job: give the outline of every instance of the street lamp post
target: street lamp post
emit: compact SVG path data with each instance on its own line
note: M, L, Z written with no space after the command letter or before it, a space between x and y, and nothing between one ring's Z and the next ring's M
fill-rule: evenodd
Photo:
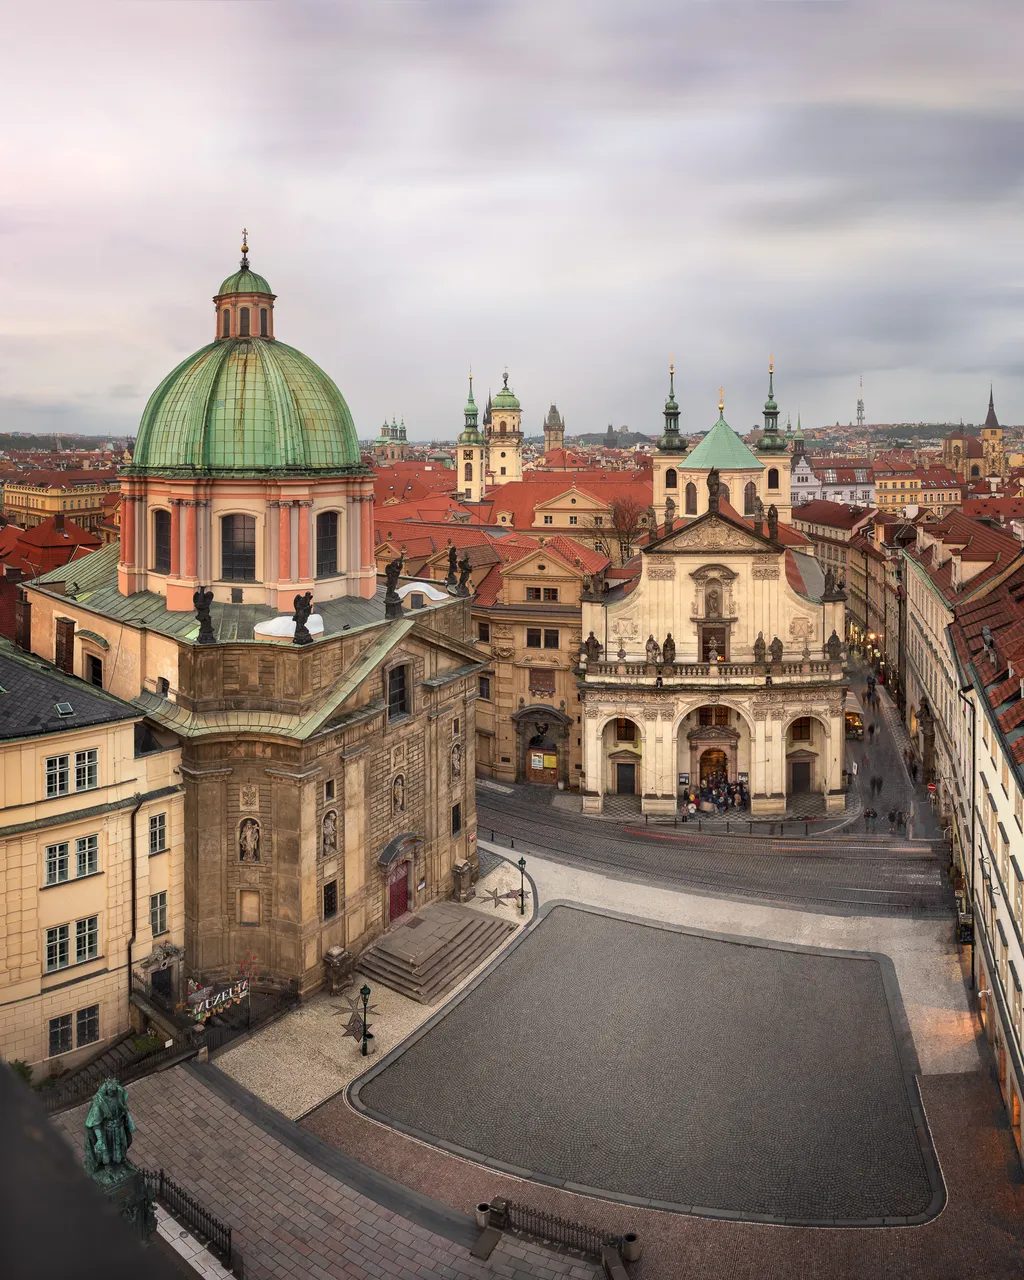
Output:
M368 1045L367 1008L368 1002L371 992L370 988L364 984L360 991L360 995L363 1008L363 1026L361 1052L362 1056L368 1056Z
M520 857L518 864L521 874L520 909L520 914L525 916L525 872L526 862L524 857Z

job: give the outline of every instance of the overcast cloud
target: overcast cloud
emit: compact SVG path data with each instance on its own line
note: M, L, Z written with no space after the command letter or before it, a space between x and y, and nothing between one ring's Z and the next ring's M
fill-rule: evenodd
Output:
M742 429L758 421L773 351L781 411L812 425L853 419L861 372L869 421L982 420L991 379L1002 421L1024 423L1024 77L1024 6L1017 0L704 3L511 3L506 0L151 1L78 3L7 6L0 56L0 429L131 432L151 390L172 366L213 337L212 293L237 263L240 227L249 228L252 263L277 290L276 334L319 362L343 389L363 438L392 416L404 417L413 438L450 437L459 429L469 363L481 398L507 365L531 432L555 399L571 432L622 425L658 431L670 353L676 356L684 432L710 426L724 384L727 419Z

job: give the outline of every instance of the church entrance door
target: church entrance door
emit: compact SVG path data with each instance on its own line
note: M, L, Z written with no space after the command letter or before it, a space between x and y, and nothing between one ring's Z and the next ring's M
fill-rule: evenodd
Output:
M810 761L792 761L791 766L791 791L795 794L807 793L811 790L812 766Z
M632 763L616 762L616 794L636 794L636 765Z
M409 866L408 862L404 861L391 871L389 878L389 922L393 923L408 911L408 874Z
M708 749L700 756L700 783L702 787L713 783L726 781L728 777L728 762L726 752L720 749Z

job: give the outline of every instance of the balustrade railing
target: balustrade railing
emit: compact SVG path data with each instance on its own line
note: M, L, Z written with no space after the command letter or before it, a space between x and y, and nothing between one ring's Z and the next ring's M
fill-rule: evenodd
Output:
M742 679L763 681L765 676L788 678L839 676L842 672L842 665L819 659L788 661L776 664L732 662L698 663L679 662L673 663L649 663L643 659L628 656L623 660L600 660L588 663L583 670L584 677L624 677L632 681L654 680L658 678L677 681Z

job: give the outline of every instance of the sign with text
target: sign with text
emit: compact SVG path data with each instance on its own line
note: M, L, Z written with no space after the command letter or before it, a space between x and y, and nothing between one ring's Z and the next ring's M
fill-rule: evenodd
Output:
M189 994L188 1000L190 1012L197 1021L204 1021L209 1017L232 1004L240 1002L249 992L249 980L247 976L216 992L212 987L199 988Z

